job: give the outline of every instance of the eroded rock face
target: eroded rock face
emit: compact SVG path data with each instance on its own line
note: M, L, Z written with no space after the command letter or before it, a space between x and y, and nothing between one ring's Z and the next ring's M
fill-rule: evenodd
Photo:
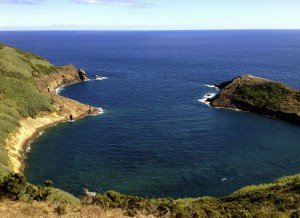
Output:
M88 76L86 72L84 71L86 70L80 69L78 71L79 78L83 81L84 81L89 78L88 77Z
M210 100L209 99L211 106L224 108L237 109L263 114L277 118L300 125L300 91L291 88L283 84L262 78L249 75L244 75L218 85L221 90L220 93Z
M64 86L83 81L82 80L79 75L79 71L73 65L64 66L60 67L57 73L53 73L48 75L45 75L36 79L37 86L41 92L44 92L48 94L52 97L54 106L59 113L67 118L72 114L75 119L83 116L88 114L91 115L98 113L99 109L78 102L61 96L56 93L56 89L61 86ZM84 80L86 78L86 74L82 74Z

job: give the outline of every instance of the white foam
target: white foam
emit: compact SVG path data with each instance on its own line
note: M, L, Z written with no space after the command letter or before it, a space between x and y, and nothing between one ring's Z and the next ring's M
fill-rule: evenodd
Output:
M31 150L31 145L32 141L29 141L28 146L26 150L26 153L29 153Z
M87 79L83 81L85 82L98 81L109 79L106 77L99 77L101 78L98 78L94 79L96 78L92 79Z
M233 178L229 178L223 177L225 178L222 178L221 182L225 182L229 180L233 180Z
M64 89L65 91L65 86L63 85L61 87L60 85L57 89L56 87L55 93L57 94L60 94Z
M98 81L109 79L106 77L102 77L94 79L95 80L100 80Z
M99 110L98 113L90 115L92 116L96 116L104 113L104 112L103 108L99 107L97 109Z
M211 88L213 88L217 90L218 92L219 90L219 88L215 85L208 84L204 84L204 86Z
M202 99L199 99L198 101L207 105L210 106L210 102L207 100L211 99L216 96L216 93L207 93L209 94L205 94Z
M226 181L228 179L226 178L222 178L222 182Z

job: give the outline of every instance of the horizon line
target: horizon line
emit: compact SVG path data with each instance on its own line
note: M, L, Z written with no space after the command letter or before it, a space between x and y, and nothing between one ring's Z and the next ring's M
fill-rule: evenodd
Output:
M0 32L14 32L39 31L43 32L50 31L104 31L109 31L114 32L112 31L119 32L132 32L145 31L143 32L152 31L235 31L264 30L300 30L300 28L230 28L210 29L1 29L0 27Z

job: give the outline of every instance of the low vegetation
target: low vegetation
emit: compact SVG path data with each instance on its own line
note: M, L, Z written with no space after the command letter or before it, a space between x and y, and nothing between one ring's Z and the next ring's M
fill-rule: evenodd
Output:
M95 197L87 197L77 198L63 191L47 186L53 182L45 181L45 187L37 186L28 183L23 175L19 174L9 174L0 184L0 196L13 200L28 202L36 201L41 202L57 203L60 205L56 208L56 212L61 215L68 213L66 205L99 206L102 210L107 211L121 210L127 216L136 216L141 213L145 216L166 217L300 217L300 174L279 179L272 183L246 187L239 190L227 197L221 198L206 197L181 199L163 198L151 199L134 196L123 195L115 191L110 191L100 194Z
M48 96L40 92L37 88L34 78L49 73L56 72L57 68L43 58L31 53L21 51L2 44L0 44L0 78L1 76L0 85L0 178L10 172L9 167L9 161L4 146L5 141L9 134L13 132L18 127L20 118L33 117L42 111L53 111L52 99Z
M276 181L273 183L255 186L246 187L234 193L228 197L220 198L214 198L210 197L187 199L177 199L177 200L168 198L162 199L150 199L131 196L126 196L113 191L109 191L102 195L98 195L93 201L93 203L101 205L104 209L122 208L129 215L135 215L140 211L142 211L146 214L150 215L151 214L159 217L163 216L180 217L267 217L274 217L286 215L289 216L293 214L297 217L300 215L300 174L289 177L285 177Z
M234 96L233 101L243 102L254 106L266 107L271 109L278 110L280 109L282 103L287 97L291 92L291 91L281 84L277 83L270 82L261 84L253 85L248 85L238 86L234 93Z
M80 203L79 199L68 193L58 189L47 186L49 184L49 180L45 181L45 187L38 186L28 183L26 179L23 174L18 174L10 173L2 178L2 180L0 183L0 196L9 199L19 201L29 202L36 201L45 201L55 203L62 203L75 205Z

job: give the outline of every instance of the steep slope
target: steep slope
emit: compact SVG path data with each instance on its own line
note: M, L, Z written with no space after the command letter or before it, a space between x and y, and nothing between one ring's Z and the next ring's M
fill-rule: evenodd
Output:
M213 98L209 100L211 105L214 107L237 109L259 113L274 117L300 125L300 91L291 88L283 84L262 78L256 77L249 75L245 75L219 85L220 93Z
M92 113L100 112L99 110L84 104L60 96L55 93L55 89L60 86L82 81L82 75L72 65L59 67L53 65L43 58L34 54L22 51L5 45L1 43L0 46L0 138L0 176L7 173L12 169L16 172L22 171L25 149L24 144L32 137L36 135L38 130L42 129L59 122L66 120L72 114L74 118L79 118L87 115L88 111Z

